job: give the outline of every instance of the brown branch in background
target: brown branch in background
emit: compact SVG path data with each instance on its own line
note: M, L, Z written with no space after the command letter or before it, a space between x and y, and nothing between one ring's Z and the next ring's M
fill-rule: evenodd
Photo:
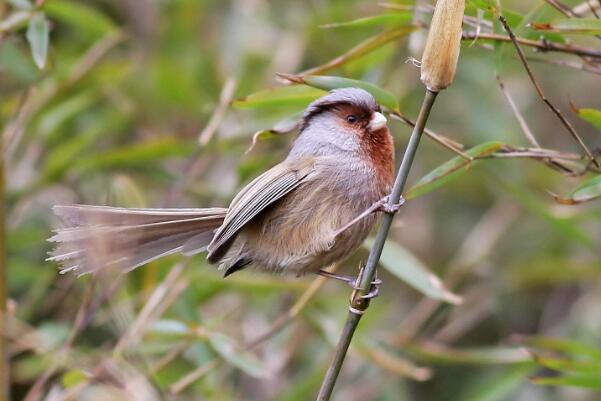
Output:
M514 115L516 118L523 132L530 144L536 148L540 148L541 147L534 135L530 129L525 119L519 110L516 104L508 91L505 86L499 75L496 76L500 90L506 98ZM549 158L550 159L545 159L550 167L565 172L572 174L573 170L565 166L561 163Z
M580 15L576 14L573 10L559 1L555 0L545 0L545 2L564 15L568 17L580 17Z
M514 34L515 41L521 45L532 47L542 52L560 52L580 56L589 57L597 59L601 59L601 50L574 45L557 43L544 40L534 40L522 38L517 38ZM483 40L488 40L509 42L513 42L510 35L508 36L492 33L463 32L462 39L471 41L476 39Z
M543 58L531 57L526 58L530 61L540 62L562 66L579 70L599 75L601 75L601 63L598 68L588 64L580 63L575 62L566 60L558 60Z
M503 200L498 202L486 212L474 226L463 241L460 247L450 262L443 280L449 289L454 288L469 274L492 252L519 215L519 210L513 202ZM423 326L442 304L439 300L424 297L412 310L402 322L397 332L390 338L389 342L397 346L404 345L415 338Z
M527 124L525 120L507 89L506 89L504 84L499 75L495 75L500 89L506 98L526 138L531 145L537 148L541 147L534 135Z
M585 16L588 12L592 12L595 15L597 15L597 10L601 9L601 1L597 0L585 0L584 2L572 8L572 11L576 14Z
M179 294L185 287L185 283L181 284L178 280L188 264L189 259L184 262L179 263L172 267L162 283L155 289L142 309L138 314L134 322L129 325L128 329L122 336L112 351L116 354L122 353L126 348L131 346L140 340L145 330L153 320L157 318L172 303L167 301L168 298L174 300L172 296L168 297L173 292Z
M269 328L266 331L245 344L241 351L250 351L271 338L296 319L321 287L326 283L328 279L319 275L301 295L295 303L283 314L276 318ZM204 376L215 368L222 362L222 358L216 357L216 358L188 373L171 386L170 391L173 394L177 394ZM329 271L334 272L337 267L335 264Z
M436 142L450 150L456 153L463 158L470 161L474 159L462 151L465 147L464 145L456 141L442 135L434 132L426 128L424 131L424 134ZM410 127L414 127L415 123L410 119L398 111L392 111L390 114L393 118L398 120L410 126Z
M522 63L537 93L541 99L557 117L562 123L596 167L599 167L599 165L590 151L584 143L569 121L564 117L560 110L555 107L546 97L540 85L536 79L516 38L513 32L509 26L506 20L503 16L499 16L499 19L508 33L511 40L514 45Z
M211 141L223 119L234 95L237 84L236 77L228 77L223 85L220 95L219 103L205 126L199 134L198 139L199 145L188 159L174 183L170 187L161 204L162 207L167 207L173 203L181 192L186 184L194 179L207 165L207 160L199 158L203 153L204 147Z
M211 117L206 125L199 135L198 141L201 146L206 146L213 137L223 118L234 95L237 84L235 77L227 77L220 94L219 103L215 109Z
M88 320L86 317L89 314L94 290L94 281L89 281L84 292L82 301L78 310L71 330L67 341L63 344L59 353L67 354L71 349L77 337L86 325ZM62 365L62 361L59 357L54 363L39 376L30 388L23 401L37 401L42 399L44 387L49 379L54 376L54 375Z
M594 6L594 5L591 1L587 1L587 3L589 7L590 11L597 19L601 19L601 17ZM597 4L598 5L599 5L598 1Z

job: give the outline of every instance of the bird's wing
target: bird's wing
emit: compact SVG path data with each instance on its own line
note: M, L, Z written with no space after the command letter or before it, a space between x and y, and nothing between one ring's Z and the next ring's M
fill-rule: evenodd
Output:
M309 178L315 170L315 159L311 157L292 161L287 160L275 166L255 179L239 192L232 202L229 208L223 223L216 233L208 247L208 252L207 260L212 263L219 261L227 251L229 247L242 227L270 205L292 191Z

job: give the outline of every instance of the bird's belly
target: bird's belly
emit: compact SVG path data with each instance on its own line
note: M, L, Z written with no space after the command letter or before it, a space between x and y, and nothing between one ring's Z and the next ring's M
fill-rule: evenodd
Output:
M369 215L337 236L334 234L380 198L380 194L373 191L364 191L357 196L349 196L348 188L337 190L336 186L319 185L294 192L268 209L244 229L240 237L243 253L257 268L272 272L279 272L298 275L314 272L335 262L345 258L363 242L376 221L376 215Z

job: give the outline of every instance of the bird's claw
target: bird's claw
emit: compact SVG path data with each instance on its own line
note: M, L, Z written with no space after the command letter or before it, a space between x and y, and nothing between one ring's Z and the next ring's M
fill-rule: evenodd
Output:
M348 285L354 290L354 294L360 291L364 291L366 290L360 287L360 282L363 272L363 267L362 267L357 277L345 276L347 275L341 275L330 272L324 270L320 270L317 274L327 278L334 279L345 282ZM362 299L371 299L376 297L379 295L380 287L382 280L377 277L377 270L376 272L376 276L371 283L368 293L359 297Z
M399 211L401 207L405 202L405 199L401 196L398 203L392 204L389 203L389 195L388 195L378 201L378 209L376 209L385 213L392 214L393 214Z

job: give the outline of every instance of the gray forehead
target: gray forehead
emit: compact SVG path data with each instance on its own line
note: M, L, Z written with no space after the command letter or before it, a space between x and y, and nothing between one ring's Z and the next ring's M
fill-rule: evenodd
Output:
M333 90L326 95L316 100L308 106L304 114L303 118L305 121L312 116L334 105L346 103L363 108L374 111L378 110L378 105L374 97L368 91L358 88L342 88Z

